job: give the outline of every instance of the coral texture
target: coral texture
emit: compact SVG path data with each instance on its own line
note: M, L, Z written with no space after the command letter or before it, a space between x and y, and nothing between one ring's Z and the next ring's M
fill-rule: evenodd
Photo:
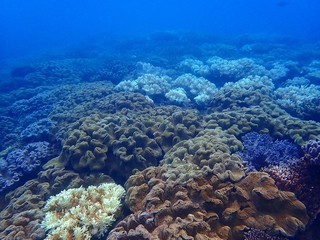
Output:
M135 120L129 117L123 116L107 115L104 117L97 114L81 119L70 126L67 136L63 142L63 148L59 157L49 162L46 167L54 165L61 166L71 165L73 169L81 172L89 170L102 172L107 171L111 176L127 177L137 170L141 170L149 166L157 164L163 154L161 149L155 139L148 137L156 130L151 130L157 123L145 115L136 116Z
M163 167L151 167L130 177L126 183L127 192L126 204L133 213L120 222L110 233L107 239L151 239L156 236L160 239L201 239L242 239L245 230L252 228L265 230L272 235L281 234L285 236L293 236L299 231L303 231L308 221L308 217L305 206L298 200L293 193L281 191L274 185L274 181L265 173L252 173L238 182L222 181L215 175L210 167L205 167L198 169L197 165L185 163L174 169L167 169Z
M299 160L299 155L298 148L287 140L280 140L272 141L267 134L259 134L255 132L251 132L253 133L248 133L242 137L243 141L244 149L242 152L238 152L236 153L244 159L244 160L249 162L249 168L254 169L260 170L261 168L270 164L273 165L284 164L291 165Z
M318 139L314 139L316 140L312 140L306 143L302 148L304 152L304 159L309 162L309 163L314 164L320 165L320 140Z
M85 184L85 181L77 174L73 172L60 169L48 169L50 170L40 172L37 179L33 179L26 182L23 186L19 187L5 195L0 195L0 239L8 240L15 239L44 239L45 235L45 231L41 228L40 223L43 218L44 213L41 209L50 195L56 194L66 188L78 187Z
M199 168L210 167L216 175L221 181L229 180L230 181L237 182L245 176L247 169L244 162L236 155L231 153L242 148L242 144L235 137L224 132L218 128L216 129L207 129L201 132L195 137L191 139L182 141L174 145L165 155L163 160L161 160L160 165L170 168L175 168L184 163L189 163L196 164Z
M90 186L86 189L82 187L72 189L64 190L58 194L49 198L44 207L45 215L41 225L44 229L49 231L48 236L44 239L75 239L79 240L83 239L90 240L92 236L102 237L109 227L116 219L121 207L121 198L125 195L125 190L119 185L112 183L105 183L98 186Z
M11 151L7 154L6 158L0 157L0 192L10 187L20 180L21 177L33 172L38 168L39 169L42 164L53 157L57 156L57 150L46 141L40 142L30 143L23 147L19 149L15 149Z

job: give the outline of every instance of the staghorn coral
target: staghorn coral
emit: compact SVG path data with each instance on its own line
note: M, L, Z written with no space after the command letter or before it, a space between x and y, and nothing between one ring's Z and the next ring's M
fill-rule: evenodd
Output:
M155 235L159 239L194 239L243 239L244 231L253 228L265 230L272 235L294 236L299 231L303 231L308 221L305 206L290 192L279 191L274 182L266 173L252 173L237 183L225 182L219 180L209 167L198 169L197 165L189 163L182 163L176 169L169 169L162 167L151 167L130 177L125 185L127 189L126 204L133 213L120 222L108 235L107 239L152 239Z
M49 232L45 240L54 239L75 239L79 240L84 239L90 240L92 236L102 237L109 227L116 219L121 206L121 198L125 195L125 190L119 185L112 183L105 183L98 186L90 186L86 189L82 187L65 190L54 196L51 196L47 201L43 209L46 212L43 220L41 223L42 228L43 228Z

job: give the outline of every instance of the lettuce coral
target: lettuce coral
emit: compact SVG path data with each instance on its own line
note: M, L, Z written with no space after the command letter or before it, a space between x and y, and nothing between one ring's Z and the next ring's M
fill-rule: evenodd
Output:
M44 229L50 231L46 238L47 240L52 239L91 239L92 236L102 237L110 225L115 221L121 205L121 198L125 195L125 190L119 185L112 183L104 183L97 187L95 186L90 186L86 189L82 187L65 190L55 196L51 196L48 200L44 208L46 212L45 216L41 224Z

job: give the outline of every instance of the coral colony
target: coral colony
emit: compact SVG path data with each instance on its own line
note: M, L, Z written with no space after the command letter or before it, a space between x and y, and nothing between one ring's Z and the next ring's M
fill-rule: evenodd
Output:
M66 52L56 56L46 55L37 61L21 62L15 66L8 64L0 86L0 134L0 239L205 239L229 240L252 239L319 239L320 185L320 67L318 46L310 44L301 49L300 44L275 37L241 37L224 41L204 36L199 38L183 33L159 33L146 41L139 39L121 42L97 43L98 49L84 49L81 55ZM159 39L167 39L165 44Z

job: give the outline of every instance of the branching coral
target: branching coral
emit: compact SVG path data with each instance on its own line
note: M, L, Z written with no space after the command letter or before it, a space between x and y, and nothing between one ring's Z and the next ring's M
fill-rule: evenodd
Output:
M316 140L312 140L306 143L302 148L304 152L304 159L309 162L309 163L314 164L320 165L320 139L314 139Z
M125 193L124 189L119 185L111 183L105 183L97 187L93 186L90 186L86 189L82 187L75 189L64 190L55 196L49 198L44 208L46 212L44 219L41 224L43 228L49 231L49 233L46 239L48 240L59 239L78 239L76 240L84 239L89 240L93 236L102 237L108 228L116 219L121 206L121 199Z
M249 168L260 170L263 166L272 165L276 165L280 163L287 164L292 164L298 161L299 157L298 150L296 146L295 146L287 140L280 140L272 141L267 134L259 134L255 132L247 133L243 138L244 144L244 150L241 152L237 152L244 160L249 162Z

